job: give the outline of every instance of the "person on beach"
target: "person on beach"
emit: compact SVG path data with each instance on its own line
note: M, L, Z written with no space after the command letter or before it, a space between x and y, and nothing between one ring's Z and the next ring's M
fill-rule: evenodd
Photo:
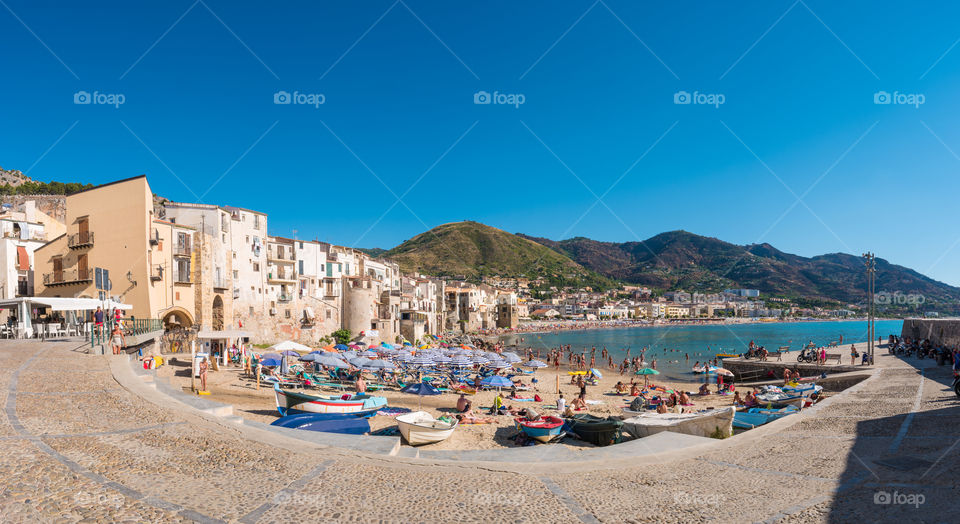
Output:
M560 413L564 413L566 408L566 400L561 392L556 402L558 412Z
M467 411L470 404L470 401L466 399L465 394L461 393L459 397L457 402L456 409L458 412L462 413Z
M465 424L491 424L496 423L496 419L488 417L479 417L468 414L457 414L456 416L458 423Z
M660 402L657 406L656 411L659 414L664 414L668 412L667 407L664 402Z
M111 343L113 354L117 355L121 353L122 349L125 345L125 339L124 335L121 330L119 324L115 324L113 330L111 334Z
M104 323L104 313L101 307L99 305L93 315L95 327L97 332L97 336L102 336L103 329Z
M744 403L739 391L735 391L733 399L733 405L736 406L740 406Z
M615 386L615 391L617 395L622 395L627 392L627 388L625 384L624 385L622 381L618 381Z
M851 347L851 354L850 352L851 358L851 366L855 365L855 361L856 359L859 355L856 349L855 345L852 344Z
M587 408L583 393L576 398L574 400L571 404L571 408L577 411L588 409Z
M361 372L357 378L355 384L356 393L361 394L366 392L366 383L363 377Z
M641 396L642 394L636 383L631 383L630 391L629 395L632 396Z
M700 386L699 391L699 395L702 396L706 396L710 395L709 389L708 388L708 384L705 382Z
M789 382L791 377L791 373L789 369L785 367L783 373L784 385L786 386Z
M201 391L206 391L207 387L206 383L207 379L208 363L205 357L200 363L198 367L199 374L201 382Z

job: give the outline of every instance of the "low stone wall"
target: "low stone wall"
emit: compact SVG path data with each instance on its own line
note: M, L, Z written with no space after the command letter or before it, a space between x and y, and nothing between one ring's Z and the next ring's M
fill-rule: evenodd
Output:
M935 345L944 345L950 347L960 347L960 319L904 319L901 336L913 339L929 339Z
M782 380L784 368L798 371L801 377L809 377L818 376L824 373L832 374L869 369L869 366L828 364L823 366L813 363L798 363L796 359L796 353L786 355L782 361L764 361L737 359L723 359L723 367L734 373L734 379L738 382L744 381L753 382L758 382L766 380ZM841 362L849 362L849 355L841 355ZM827 354L836 354L835 350ZM861 359L857 359L858 364Z

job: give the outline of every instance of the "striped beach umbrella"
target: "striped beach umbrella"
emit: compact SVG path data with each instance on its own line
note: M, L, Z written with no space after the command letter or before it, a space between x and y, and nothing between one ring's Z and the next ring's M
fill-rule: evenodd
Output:
M534 368L541 368L546 367L549 365L548 364L540 360L533 360L524 364L525 367Z

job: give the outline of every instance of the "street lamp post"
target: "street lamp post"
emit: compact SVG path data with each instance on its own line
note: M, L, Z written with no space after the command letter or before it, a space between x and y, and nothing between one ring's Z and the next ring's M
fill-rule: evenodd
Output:
M867 352L870 357L871 364L874 362L874 348L875 326L875 286L876 258L873 253L867 251L863 256L866 261L868 308L868 347Z

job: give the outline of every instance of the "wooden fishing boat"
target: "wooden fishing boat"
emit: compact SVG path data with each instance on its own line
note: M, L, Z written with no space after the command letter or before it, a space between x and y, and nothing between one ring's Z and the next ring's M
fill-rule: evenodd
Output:
M645 413L623 420L623 431L636 438L640 438L666 431L706 437L714 436L718 431L725 436L731 435L735 410L733 406L718 409L706 410L695 413Z
M428 412L418 411L401 415L396 417L398 427L404 439L410 444L414 446L439 442L447 439L454 431L459 423L455 420L451 423L434 419Z
M373 396L365 394L349 394L325 396L314 396L281 389L279 385L275 383L274 388L278 412L282 415L301 413L321 413L326 414L333 413L352 414L358 416L370 415L387 406L387 399L383 397Z
M791 395L798 395L806 398L814 394L819 394L823 390L822 386L810 383L812 384L802 384L795 386L784 386L780 389L783 393Z
M726 353L719 353L714 356L717 358L736 358L740 356L736 354Z
M302 430L344 434L359 435L368 433L370 429L369 422L364 418L346 414L312 413L304 413L294 415L284 416L270 424L276 426Z
M529 421L522 417L515 418L515 422L518 429L529 437L544 443L548 442L560 434L562 430L564 423L563 419L551 416L546 416L534 421Z

